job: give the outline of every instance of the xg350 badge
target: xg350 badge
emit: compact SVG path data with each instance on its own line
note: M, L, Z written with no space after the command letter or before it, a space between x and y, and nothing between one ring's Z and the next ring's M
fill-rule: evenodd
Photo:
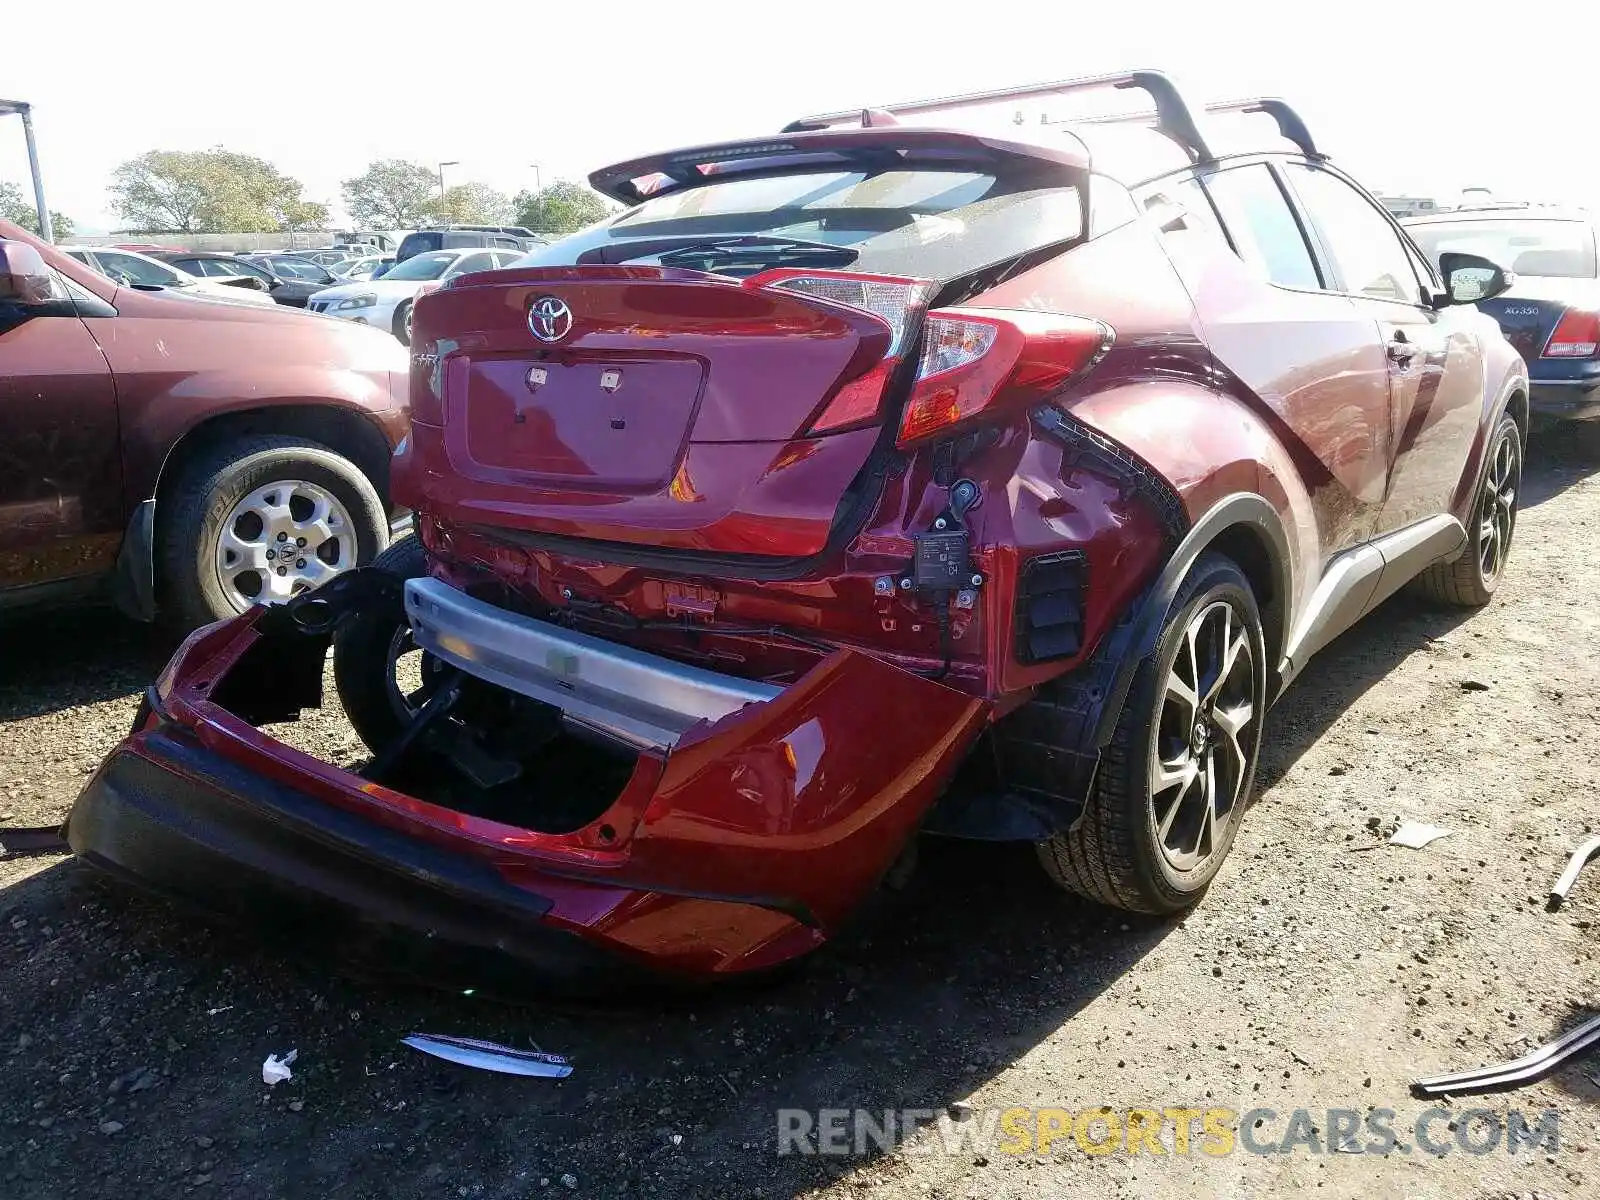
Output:
M528 310L528 324L533 336L542 342L551 343L559 341L570 332L573 319L572 312L565 302L555 296L542 296L533 301Z

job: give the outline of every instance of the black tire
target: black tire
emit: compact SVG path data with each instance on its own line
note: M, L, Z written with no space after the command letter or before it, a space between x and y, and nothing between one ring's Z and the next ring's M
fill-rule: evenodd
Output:
M355 566L372 560L388 546L389 524L385 507L372 483L352 462L327 447L298 438L278 435L257 435L239 438L208 449L183 466L170 492L164 493L158 506L156 561L158 594L163 619L188 629L238 612L226 595L214 564L223 521L250 492L281 480L304 480L333 494L348 513L356 542Z
M392 332L402 345L410 346L410 338L408 326L408 318L414 302L408 300L403 302L396 308L392 323Z
M1156 648L1138 667L1080 820L1070 829L1036 846L1042 866L1058 884L1093 901L1128 911L1157 914L1180 911L1199 901L1230 849L1251 795L1265 709L1265 647L1258 607L1245 575L1231 559L1209 552L1202 555L1176 596ZM1200 764L1215 755L1220 765L1193 778L1202 790L1201 810L1221 807L1203 797L1207 780L1227 779L1210 786L1233 792L1224 822L1210 841L1197 829L1195 850L1209 845L1209 852L1190 867L1177 866L1159 834L1151 781L1153 758L1167 747L1177 731L1167 699L1167 682L1187 641L1190 624L1198 619L1201 638L1220 626L1223 605L1247 642L1251 658L1248 688L1235 669L1224 681L1213 716L1222 715L1225 696L1233 720L1247 701L1251 707L1235 743L1239 752L1230 761L1218 722L1210 727L1211 747L1197 730L1200 750L1186 740L1178 752ZM1190 793L1185 783L1172 796L1170 807L1176 810Z
M1491 439L1468 531L1468 544L1457 560L1432 564L1412 581L1412 589L1434 603L1457 607L1481 607L1491 600L1503 576L1515 529L1523 456L1522 438L1515 419L1504 415Z
M363 742L376 753L393 741L405 727L405 710L397 707L391 686L396 638L408 632L402 617L398 620L393 612L374 607L352 612L339 623L333 639L333 664L336 688L348 718ZM407 536L393 544L371 564L405 581L427 573L423 547L415 536Z

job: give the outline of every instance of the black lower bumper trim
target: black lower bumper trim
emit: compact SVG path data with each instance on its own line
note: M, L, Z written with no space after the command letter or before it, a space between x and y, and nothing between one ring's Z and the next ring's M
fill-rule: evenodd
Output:
M540 920L552 908L549 899L509 885L490 865L419 841L244 770L180 736L154 730L141 739L139 753L124 747L113 753L79 798L69 818L66 835L73 850L91 864L171 897L251 924L264 934L311 951L438 985L514 994L542 992L602 994L655 977L643 968Z

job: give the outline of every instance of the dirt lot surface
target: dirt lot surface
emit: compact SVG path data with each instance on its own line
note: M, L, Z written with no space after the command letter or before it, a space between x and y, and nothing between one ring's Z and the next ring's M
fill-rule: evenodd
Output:
M1429 1126L1443 1158L1418 1146L1412 1125L1430 1103L1407 1096L1412 1077L1510 1058L1600 1010L1600 862L1581 878L1564 910L1545 912L1544 895L1575 843L1599 824L1600 463L1551 437L1534 440L1509 581L1489 609L1466 617L1398 599L1324 652L1271 715L1260 799L1209 898L1184 920L1154 922L1098 911L1052 891L1025 851L945 844L927 848L919 876L795 981L667 1011L643 995L635 1008L580 1011L515 1006L344 977L337 962L286 962L241 931L219 930L55 856L0 863L0 1197L523 1197L551 1195L924 1197L1305 1195L1438 1197L1600 1196L1600 1054L1512 1095L1455 1101L1452 1110L1557 1112L1560 1148L1466 1154L1446 1119ZM54 823L133 716L138 688L158 669L167 647L107 617L81 614L0 629L0 826ZM1305 1139L1285 1153L1174 1154L1086 1154L1073 1135L1020 1155L996 1138L946 1154L938 1120L894 1149L841 1157L778 1154L777 1109L945 1109L966 1103L968 1133L1004 1108L1270 1107L1255 1141L1286 1141L1295 1108L1310 1110ZM566 1082L499 1077L438 1064L397 1043L415 1029L489 1038L570 1054L577 1070ZM1326 1152L1330 1108L1393 1110L1398 1146L1387 1155ZM1454 833L1420 852L1380 844L1399 819L1427 820ZM357 757L355 737L334 714L303 732L330 757ZM269 1091L260 1080L264 1056L298 1048L293 1080Z

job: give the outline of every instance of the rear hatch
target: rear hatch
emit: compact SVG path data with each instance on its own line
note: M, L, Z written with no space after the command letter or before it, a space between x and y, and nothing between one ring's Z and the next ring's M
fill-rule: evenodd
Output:
M1594 312L1600 309L1600 281L1591 280L1519 276L1507 293L1493 299L1479 302L1478 307L1497 321L1506 337L1531 366L1539 361L1562 319L1570 311Z
M908 129L794 135L780 143L741 144L643 160L595 174L613 194L650 196L617 218L530 254L519 268L459 279L417 304L413 339L428 370L414 377L413 402L420 449L437 423L446 470L424 473L425 501L438 515L507 531L639 544L708 555L801 559L819 554L859 507L870 464L894 449L893 421L922 314L934 296L1048 246L1069 244L1083 233L1082 163L1066 151L1037 151L960 134Z

